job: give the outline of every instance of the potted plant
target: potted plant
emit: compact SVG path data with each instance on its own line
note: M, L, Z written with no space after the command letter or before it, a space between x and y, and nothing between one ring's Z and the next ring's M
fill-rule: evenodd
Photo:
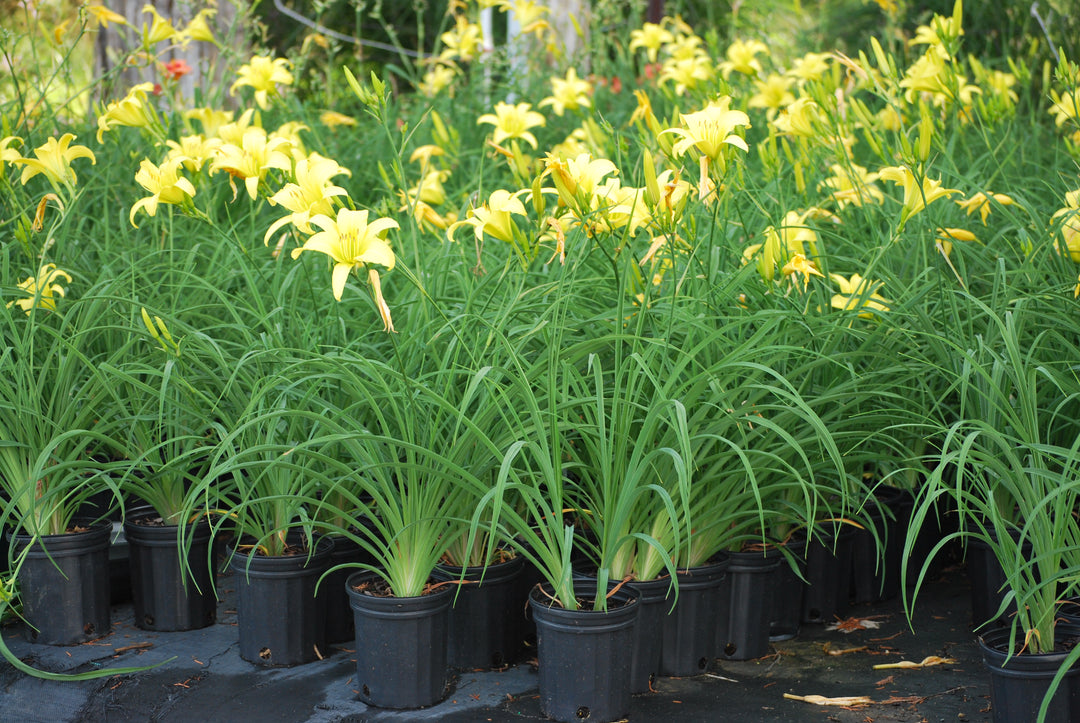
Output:
M939 499L946 498L957 507L960 529L935 546L931 558L952 538L983 545L991 553L1001 573L1002 592L996 614L1015 609L1005 629L982 628L980 643L990 675L994 721L1041 719L1057 721L1075 720L1075 664L1080 652L1066 644L1077 632L1059 625L1058 601L1076 593L1080 543L1075 514L1080 497L1080 442L1074 412L1080 397L1069 361L1077 351L1075 343L1052 327L1030 332L1026 327L1045 313L1020 303L1000 316L977 299L969 299L989 322L986 336L975 339L972 348L956 348L959 361L953 381L960 403L958 419L938 430L943 439L939 456L917 499L911 523L916 530L932 514ZM922 566L909 605L914 604L931 559ZM913 536L909 535L905 552L911 552Z
M120 483L125 494L145 504L125 510L124 531L128 545L136 626L150 630L170 631L194 629L212 624L216 618L216 595L213 582L210 523L203 513L194 510L193 517L184 518L188 490L201 477L212 442L223 434L222 416L231 412L219 390L228 365L220 350L200 333L175 338L162 318L141 310L142 323L164 361L158 365L139 355L146 338L136 336L126 348L133 359L101 367L108 378L116 420L133 457Z
M303 363L269 359L259 363L278 373L258 374L263 381L249 390L250 400L233 427L214 446L201 479L189 489L180 519L190 519L205 512L214 515L213 536L230 535L230 567L236 578L240 656L253 664L267 666L291 666L319 659L325 646L323 612L316 597L316 584L328 566L333 542L317 532L311 512L319 504L320 470L329 441L321 434L323 415L314 386L304 374L292 375Z
M359 544L371 557L346 582L354 615L357 650L357 687L362 701L383 708L417 708L441 701L446 692L449 612L456 581L434 576L437 564L466 529L476 501L485 490L498 454L487 437L491 411L481 392L484 372L472 373L450 368L423 369L423 355L417 354L418 365L405 374L389 365L352 354L324 357L320 374L334 382L339 407L333 415L334 452L326 473L339 483L328 490L341 495L347 507L367 517L334 532Z
M86 500L103 491L106 499L119 505L120 491L113 475L125 453L111 420L99 419L99 411L107 397L108 384L97 365L104 360L95 356L96 336L104 332L98 321L105 312L104 299L90 295L70 304L62 316L32 306L25 315L19 307L0 309L0 331L4 344L0 359L6 378L0 392L0 476L0 527L10 527L9 568L16 572L26 635L30 641L62 645L76 644L108 634L110 626L108 552L113 527L100 509L98 519L84 519Z

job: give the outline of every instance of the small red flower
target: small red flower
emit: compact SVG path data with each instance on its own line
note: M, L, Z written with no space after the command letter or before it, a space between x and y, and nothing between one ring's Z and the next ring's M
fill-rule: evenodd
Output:
M171 80L178 80L183 76L191 72L191 68L186 61L179 59L173 59L166 63L164 67L166 77Z
M616 94L620 93L622 88L622 82L620 77L616 76L611 78L610 85L612 92Z

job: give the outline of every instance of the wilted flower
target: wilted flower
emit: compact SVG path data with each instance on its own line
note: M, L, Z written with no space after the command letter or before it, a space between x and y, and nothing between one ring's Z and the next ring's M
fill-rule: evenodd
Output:
M978 240L975 234L965 229L949 227L942 227L937 229L937 235L935 241L935 245L946 258L950 258L953 245L953 241L970 242L977 242Z

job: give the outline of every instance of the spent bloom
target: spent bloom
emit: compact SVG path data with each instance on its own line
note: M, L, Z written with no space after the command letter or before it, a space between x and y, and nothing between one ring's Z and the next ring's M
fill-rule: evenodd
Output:
M273 58L261 56L253 56L248 64L241 66L237 73L239 77L230 88L230 94L234 94L237 87L248 86L254 88L256 104L264 111L268 105L268 98L278 95L278 85L287 85L293 84L293 76L289 70L290 65L289 61L283 58Z
M477 120L477 124L490 124L494 126L494 131L492 141L496 145L507 139L521 138L535 149L538 144L537 139L528 129L546 125L546 118L536 111L532 111L530 103L521 103L514 105L504 102L498 102L494 109L496 113L481 115Z
M71 165L73 161L79 158L89 158L92 164L96 163L96 157L86 146L70 144L77 137L70 133L66 133L59 138L49 138L45 144L34 149L34 158L11 158L10 163L24 165L20 180L24 186L30 178L39 174L44 175L55 188L60 185L71 187L77 184L77 176Z
M139 210L145 210L148 215L152 217L156 214L158 203L180 205L195 195L196 190L190 180L180 175L180 170L186 159L182 156L174 156L158 166L146 159L141 162L140 167L135 176L135 180L152 195L138 200L132 207L129 216L129 220L133 226L137 226L134 219Z
M51 311L56 311L56 296L65 297L65 288L58 283L61 279L66 282L70 283L72 279L68 273L56 268L55 264L49 263L40 267L37 277L31 275L17 285L27 297L8 302L6 306L9 308L13 305L17 305L29 315L34 308L41 308Z

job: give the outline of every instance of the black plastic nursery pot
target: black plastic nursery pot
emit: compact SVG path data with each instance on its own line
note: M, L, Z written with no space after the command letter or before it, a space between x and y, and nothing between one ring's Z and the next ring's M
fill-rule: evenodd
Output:
M856 530L853 544L851 594L854 603L874 602L890 599L898 595L900 590L902 556L906 533L915 499L905 490L891 487L879 487L874 492L868 516L878 535L882 544L880 552L870 529Z
M776 553L781 556L781 564L767 575L766 583L769 626L769 642L775 642L790 640L798 635L801 623L805 590L805 583L780 550ZM795 558L795 565L800 571L805 570L805 538L800 535L791 539L785 546Z
M968 540L966 556L966 565L971 586L972 624L976 628L988 623L995 625L1007 625L1016 611L1015 604L1011 604L1001 615L997 614L1006 594L1004 588L1007 581L1004 571L993 550L984 540L973 537ZM1032 549L1030 543L1025 542L1020 549L1024 557L1030 559ZM988 533L996 538L993 528L988 528Z
M43 536L32 542L32 536L20 534L12 535L16 556L30 544L27 556L18 572L18 587L23 616L27 623L24 629L25 638L32 642L54 645L74 645L101 637L110 631L110 596L108 551L113 527L109 521L94 523L75 521L72 525L81 531L64 534Z
M349 576L346 585L355 620L357 676L353 686L364 703L381 708L400 709L420 708L438 703L446 695L448 672L447 662L450 610L454 585L444 585L426 595L411 597L376 596L367 592L370 587L383 579L373 572L356 572Z
M626 586L640 594L638 620L631 659L631 694L650 692L654 677L660 674L664 620L671 606L669 595L672 584L669 577L643 581L629 581Z
M463 567L441 564L437 566L437 574L441 579L451 582L453 587L449 624L448 662L451 669L468 670L480 668L499 668L515 662L521 650L524 609L518 605L519 579L525 567L523 558L516 557L506 561L483 567ZM464 582L457 584L464 571Z
M160 517L152 508L143 507L133 510L124 524L124 534L127 542L135 625L141 629L157 631L179 631L203 628L215 623L217 606L210 555L211 531L209 523L205 521L188 526L182 551L179 545L179 526L160 524Z
M991 707L994 723L1007 723L1034 722L1050 683L1068 654L1068 650L1044 654L1015 654L1006 662L1010 631L1006 629L996 629L980 635L979 642L984 664L991 676ZM1053 696L1044 723L1074 723L1080 720L1080 669L1074 665L1061 681ZM1059 624L1054 632L1058 647L1072 647L1080 636L1080 627Z
M638 620L640 593L624 585L608 597L606 612L592 610L591 602L585 609L568 610L554 604L551 585L542 582L531 593L530 604L537 628L540 706L544 715L556 721L570 722L586 719L599 722L618 720L625 717L631 702L631 656ZM577 579L573 585L579 600L591 601L597 593L596 584Z
M828 623L842 617L848 609L851 584L852 556L856 528L844 524L838 532L824 531L817 533L806 547L806 587L803 597L802 623Z
M704 673L713 658L720 657L717 640L726 639L730 600L727 572L731 560L725 552L706 565L677 572L678 596L672 611L664 617L661 648L660 674L670 676L689 676Z
M370 564L374 559L360 544L346 537L335 535L333 548L328 566L329 571L322 578L318 585L318 595L325 610L325 642L329 644L352 642L355 638L355 629L354 618L346 588L346 579L357 570L349 567L332 569L340 565Z
M318 539L314 552L280 556L259 555L242 547L231 555L230 566L235 575L238 604L239 650L241 658L259 666L290 666L310 662L320 657L325 646L324 607L315 595L317 581L327 568L334 543L329 537Z
M763 551L729 552L730 562L727 573L729 578L730 598L728 625L718 628L718 632L727 632L726 637L717 637L717 647L722 657L732 660L748 660L765 656L769 651L770 623L770 578L784 561L782 555L777 549Z

